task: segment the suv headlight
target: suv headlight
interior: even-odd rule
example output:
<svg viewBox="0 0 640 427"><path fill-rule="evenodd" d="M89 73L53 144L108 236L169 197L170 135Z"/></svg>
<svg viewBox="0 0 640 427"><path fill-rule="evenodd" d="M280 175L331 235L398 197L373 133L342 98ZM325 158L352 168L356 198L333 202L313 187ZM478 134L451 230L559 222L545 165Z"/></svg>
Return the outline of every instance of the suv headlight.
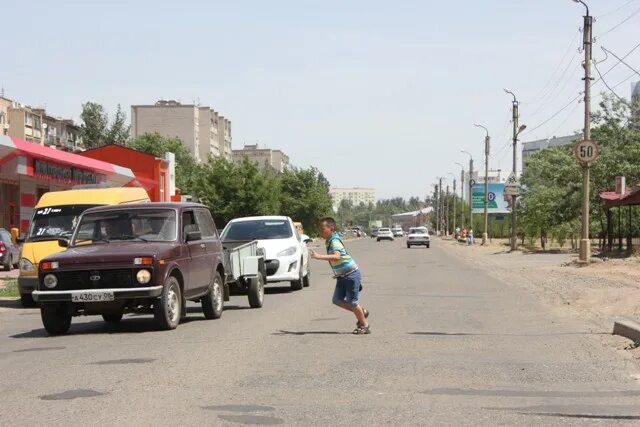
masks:
<svg viewBox="0 0 640 427"><path fill-rule="evenodd" d="M144 270L139 270L136 275L136 278L139 284L146 284L150 282L151 278L151 274L149 270L143 269Z"/></svg>
<svg viewBox="0 0 640 427"><path fill-rule="evenodd" d="M279 257L286 256L290 256L295 254L297 249L295 246L293 246L281 251L276 255Z"/></svg>
<svg viewBox="0 0 640 427"><path fill-rule="evenodd" d="M43 283L46 288L51 289L55 288L57 286L58 282L58 281L57 277L53 274L46 274L43 279Z"/></svg>
<svg viewBox="0 0 640 427"><path fill-rule="evenodd" d="M21 258L19 264L19 268L21 272L34 272L36 271L33 263L27 259L25 258Z"/></svg>

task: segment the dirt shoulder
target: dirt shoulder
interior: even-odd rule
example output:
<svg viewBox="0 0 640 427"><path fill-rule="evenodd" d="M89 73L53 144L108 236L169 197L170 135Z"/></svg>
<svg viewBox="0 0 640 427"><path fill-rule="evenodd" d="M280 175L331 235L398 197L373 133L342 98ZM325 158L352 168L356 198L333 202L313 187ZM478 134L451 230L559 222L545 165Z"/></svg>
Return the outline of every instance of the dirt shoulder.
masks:
<svg viewBox="0 0 640 427"><path fill-rule="evenodd" d="M612 332L614 321L623 318L640 320L640 258L599 260L587 266L581 266L576 263L577 255L572 253L510 252L503 242L497 242L485 247L479 245L467 246L451 240L438 240L436 243L452 254L462 258L500 280L524 288L533 293L560 315L574 317L585 321L595 331ZM616 339L608 341L618 348L623 349L631 343ZM634 350L632 355L636 360L640 360L640 350Z"/></svg>

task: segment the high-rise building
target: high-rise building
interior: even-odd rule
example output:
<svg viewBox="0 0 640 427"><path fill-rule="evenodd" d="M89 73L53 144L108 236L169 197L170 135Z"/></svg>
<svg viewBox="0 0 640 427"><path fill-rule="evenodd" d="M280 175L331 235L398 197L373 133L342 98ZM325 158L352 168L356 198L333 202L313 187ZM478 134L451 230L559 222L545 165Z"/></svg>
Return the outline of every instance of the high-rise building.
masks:
<svg viewBox="0 0 640 427"><path fill-rule="evenodd" d="M133 138L149 133L156 132L165 137L178 138L198 162L205 162L209 155L231 157L231 122L209 107L192 104L185 104L172 100L161 100L152 105L131 105L131 133Z"/></svg>
<svg viewBox="0 0 640 427"><path fill-rule="evenodd" d="M263 168L268 168L282 173L289 165L289 158L285 153L280 150L276 150L267 148L259 148L257 144L251 145L245 144L243 149L239 150L233 150L233 160L239 162L243 160L243 158L247 158L252 162Z"/></svg>
<svg viewBox="0 0 640 427"><path fill-rule="evenodd" d="M337 210L343 200L347 200L356 207L362 203L366 204L375 203L375 189L370 188L352 187L350 188L331 188L330 193L333 202L334 210Z"/></svg>

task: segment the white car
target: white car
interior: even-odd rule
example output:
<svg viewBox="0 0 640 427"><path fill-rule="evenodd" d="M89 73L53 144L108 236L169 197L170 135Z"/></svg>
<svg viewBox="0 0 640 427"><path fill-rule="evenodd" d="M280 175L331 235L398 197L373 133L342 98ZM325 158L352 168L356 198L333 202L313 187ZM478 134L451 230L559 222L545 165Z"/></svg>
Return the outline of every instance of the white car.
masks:
<svg viewBox="0 0 640 427"><path fill-rule="evenodd" d="M397 227L392 229L392 234L393 232L394 237L402 237L404 236L404 232L402 228Z"/></svg>
<svg viewBox="0 0 640 427"><path fill-rule="evenodd" d="M261 216L259 217L248 217L235 219L229 222L224 229L221 236L222 242L258 240L258 247L264 249L267 278L267 283L284 282L290 282L292 290L298 290L310 285L310 268L307 244L311 240L308 236L299 234L295 228L291 218L283 216Z"/></svg>
<svg viewBox="0 0 640 427"><path fill-rule="evenodd" d="M407 248L411 248L411 246L415 246L420 245L426 246L426 248L430 248L430 238L428 230L426 227L412 227L409 231L407 238Z"/></svg>
<svg viewBox="0 0 640 427"><path fill-rule="evenodd" d="M394 236L392 230L389 228L379 228L378 231L377 238L376 236L378 243L382 240L389 240L394 241Z"/></svg>

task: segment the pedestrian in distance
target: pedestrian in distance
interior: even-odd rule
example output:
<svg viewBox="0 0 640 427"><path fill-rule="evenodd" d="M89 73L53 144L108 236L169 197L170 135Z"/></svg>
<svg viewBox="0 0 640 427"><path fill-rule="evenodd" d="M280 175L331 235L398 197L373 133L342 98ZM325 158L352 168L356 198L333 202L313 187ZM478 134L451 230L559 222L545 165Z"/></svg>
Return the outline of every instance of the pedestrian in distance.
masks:
<svg viewBox="0 0 640 427"><path fill-rule="evenodd" d="M473 245L474 243L473 229L469 229L467 239L467 244L469 245Z"/></svg>
<svg viewBox="0 0 640 427"><path fill-rule="evenodd" d="M325 239L327 255L311 252L311 257L315 259L328 261L333 271L336 280L336 284L332 300L333 304L353 313L357 319L356 328L353 333L358 335L371 333L370 327L368 322L369 312L359 304L359 294L362 289L361 284L361 272L356 263L347 251L339 235L336 231L337 226L335 220L329 216L319 221L320 235Z"/></svg>

